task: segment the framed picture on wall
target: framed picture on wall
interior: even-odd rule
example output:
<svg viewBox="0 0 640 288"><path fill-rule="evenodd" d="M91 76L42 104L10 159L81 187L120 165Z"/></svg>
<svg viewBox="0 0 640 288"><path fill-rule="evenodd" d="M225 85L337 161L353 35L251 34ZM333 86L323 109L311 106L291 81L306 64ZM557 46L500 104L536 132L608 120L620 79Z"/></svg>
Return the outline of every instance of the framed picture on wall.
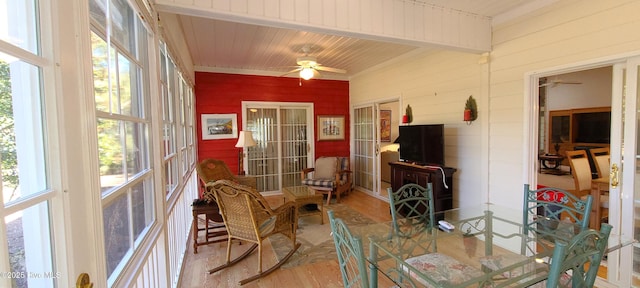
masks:
<svg viewBox="0 0 640 288"><path fill-rule="evenodd" d="M202 139L205 140L221 139L238 138L237 118L237 114L202 114L201 117L202 135Z"/></svg>
<svg viewBox="0 0 640 288"><path fill-rule="evenodd" d="M391 110L380 110L380 132L381 142L391 142Z"/></svg>
<svg viewBox="0 0 640 288"><path fill-rule="evenodd" d="M345 116L335 116L325 115L323 116L317 116L317 127L318 139L319 141L328 140L345 140Z"/></svg>

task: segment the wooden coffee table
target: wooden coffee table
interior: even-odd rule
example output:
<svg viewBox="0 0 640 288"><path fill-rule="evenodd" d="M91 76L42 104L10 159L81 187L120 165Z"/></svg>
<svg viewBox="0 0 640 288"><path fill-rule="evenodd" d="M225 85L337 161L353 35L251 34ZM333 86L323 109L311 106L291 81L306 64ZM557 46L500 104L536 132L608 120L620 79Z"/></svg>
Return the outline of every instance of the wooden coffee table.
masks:
<svg viewBox="0 0 640 288"><path fill-rule="evenodd" d="M324 218L322 214L323 208L323 195L310 188L306 186L295 186L291 187L283 187L283 193L287 201L293 201L298 209L298 213L299 217L302 217L312 215L319 215L321 218L321 224L324 224Z"/></svg>
<svg viewBox="0 0 640 288"><path fill-rule="evenodd" d="M567 174L567 173L559 169L559 167L565 158L564 156L552 154L544 154L538 156L540 163L539 172L544 173L558 175Z"/></svg>

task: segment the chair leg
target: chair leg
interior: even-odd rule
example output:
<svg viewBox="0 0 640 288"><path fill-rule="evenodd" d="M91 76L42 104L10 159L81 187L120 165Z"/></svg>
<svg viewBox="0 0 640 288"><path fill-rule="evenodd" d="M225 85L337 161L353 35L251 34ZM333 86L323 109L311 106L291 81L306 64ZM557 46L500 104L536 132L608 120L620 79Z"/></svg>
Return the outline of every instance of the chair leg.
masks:
<svg viewBox="0 0 640 288"><path fill-rule="evenodd" d="M330 205L330 203L332 195L332 191L329 191L327 195L328 195L327 198L327 204L325 205Z"/></svg>
<svg viewBox="0 0 640 288"><path fill-rule="evenodd" d="M262 244L261 242L258 246L258 274L261 274L262 272Z"/></svg>

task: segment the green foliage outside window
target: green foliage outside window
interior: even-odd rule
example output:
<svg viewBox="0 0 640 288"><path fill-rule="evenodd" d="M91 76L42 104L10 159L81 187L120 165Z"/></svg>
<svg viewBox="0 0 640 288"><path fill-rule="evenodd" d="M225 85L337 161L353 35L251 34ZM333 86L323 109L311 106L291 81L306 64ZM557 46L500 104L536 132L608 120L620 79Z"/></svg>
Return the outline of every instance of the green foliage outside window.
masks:
<svg viewBox="0 0 640 288"><path fill-rule="evenodd" d="M121 169L123 160L121 143L120 138L120 125L119 121L98 118L97 126L98 144L101 175L108 175L118 173L122 173ZM93 67L94 93L97 111L112 112L119 112L110 110L110 106L109 80L108 59L107 54L109 50L105 41L92 33ZM115 101L118 99L113 99L110 101Z"/></svg>
<svg viewBox="0 0 640 288"><path fill-rule="evenodd" d="M12 99L9 64L1 60L0 61L0 149L0 153L2 180L5 185L8 184L15 189L17 188L19 183L16 147Z"/></svg>

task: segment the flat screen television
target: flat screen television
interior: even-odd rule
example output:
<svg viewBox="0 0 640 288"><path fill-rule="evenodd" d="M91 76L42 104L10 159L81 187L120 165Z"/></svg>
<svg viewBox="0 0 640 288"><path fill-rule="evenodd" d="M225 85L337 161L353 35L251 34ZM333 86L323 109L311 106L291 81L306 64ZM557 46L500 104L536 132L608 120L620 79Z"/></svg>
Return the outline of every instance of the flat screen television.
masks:
<svg viewBox="0 0 640 288"><path fill-rule="evenodd" d="M400 160L407 162L414 162L420 165L433 165L444 166L444 124L432 124L428 125L399 126L399 145L400 143L399 156Z"/></svg>
<svg viewBox="0 0 640 288"><path fill-rule="evenodd" d="M576 133L574 142L581 143L599 143L606 144L610 143L611 112L594 112L592 113L580 113L574 114L574 122Z"/></svg>

